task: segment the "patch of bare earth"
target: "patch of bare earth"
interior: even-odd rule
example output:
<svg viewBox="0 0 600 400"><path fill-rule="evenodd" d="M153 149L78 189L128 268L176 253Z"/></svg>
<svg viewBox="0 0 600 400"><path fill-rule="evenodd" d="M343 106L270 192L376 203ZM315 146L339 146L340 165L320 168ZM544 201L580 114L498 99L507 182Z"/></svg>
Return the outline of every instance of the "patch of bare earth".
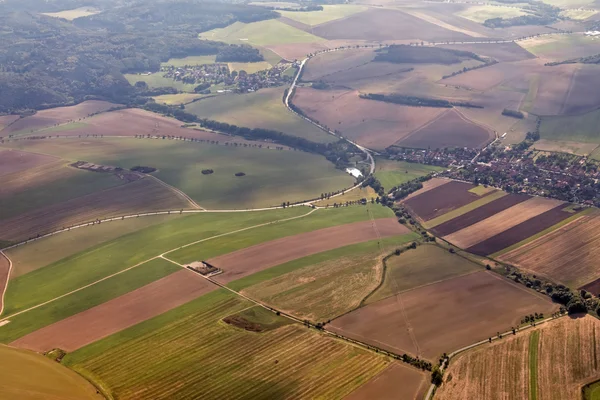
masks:
<svg viewBox="0 0 600 400"><path fill-rule="evenodd" d="M425 373L414 368L411 368L398 362L393 362L387 368L344 398L344 400L369 400L376 399L380 400L413 399L422 399L427 389L427 378Z"/></svg>
<svg viewBox="0 0 600 400"><path fill-rule="evenodd" d="M446 109L421 107L410 107L359 98L359 91L349 90L319 90L308 88L298 88L294 100L294 104L304 111L306 115L333 130L339 130L345 136L367 147L378 149L384 149L408 136L412 132L418 129L444 112Z"/></svg>
<svg viewBox="0 0 600 400"><path fill-rule="evenodd" d="M214 277L216 281L224 284L280 264L314 254L357 243L403 234L410 232L407 228L397 222L396 218L386 218L373 221L364 221L327 228L282 238L250 247L208 260L210 264L222 269L223 273Z"/></svg>
<svg viewBox="0 0 600 400"><path fill-rule="evenodd" d="M0 221L0 240L13 241L19 241L78 224L91 222L101 219L143 212L174 210L189 208L189 204L187 200L177 193L169 189L152 179L145 178L136 181L42 208Z"/></svg>
<svg viewBox="0 0 600 400"><path fill-rule="evenodd" d="M444 352L448 353L494 335L499 331L505 331L518 324L524 315L541 312L549 315L558 308L548 298L509 281L495 274L483 271L454 278L405 292L368 305L334 320L327 328L348 336L401 354L406 353L423 357L430 360L435 360Z"/></svg>
<svg viewBox="0 0 600 400"><path fill-rule="evenodd" d="M181 270L147 285L95 307L38 330L11 343L12 346L29 349L35 351L42 352L57 348L70 352L177 307L218 288L217 286L189 270Z"/></svg>
<svg viewBox="0 0 600 400"><path fill-rule="evenodd" d="M57 160L59 158L51 156L40 154L26 152L15 150L0 150L0 176L2 176L26 170L27 169L34 168Z"/></svg>
<svg viewBox="0 0 600 400"><path fill-rule="evenodd" d="M32 132L37 130L71 122L76 122L85 118L89 117L93 114L105 111L118 105L106 101L90 100L73 106L53 108L36 112L35 114L18 120L13 123L9 126L4 128L0 133L5 136L17 132Z"/></svg>

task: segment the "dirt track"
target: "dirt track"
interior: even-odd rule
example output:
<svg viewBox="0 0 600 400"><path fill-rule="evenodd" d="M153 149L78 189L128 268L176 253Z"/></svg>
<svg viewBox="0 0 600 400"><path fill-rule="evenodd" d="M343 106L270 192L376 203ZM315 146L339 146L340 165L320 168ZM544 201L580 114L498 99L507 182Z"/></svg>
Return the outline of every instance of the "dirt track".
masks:
<svg viewBox="0 0 600 400"><path fill-rule="evenodd" d="M378 239L377 233L373 228L373 221L360 222L327 228L270 241L208 260L208 262L224 270L223 274L215 276L215 280L224 284L268 268L310 255L357 243ZM395 218L376 219L375 222L381 238L409 233L408 229L397 222Z"/></svg>
<svg viewBox="0 0 600 400"><path fill-rule="evenodd" d="M11 271L12 263L8 257L2 252L0 252L0 314L1 316L4 309L4 294L6 290L7 286L7 282Z"/></svg>
<svg viewBox="0 0 600 400"><path fill-rule="evenodd" d="M218 288L207 280L188 270L181 270L170 275L124 295L38 330L11 343L14 346L41 352L57 348L70 352L141 322L163 313Z"/></svg>

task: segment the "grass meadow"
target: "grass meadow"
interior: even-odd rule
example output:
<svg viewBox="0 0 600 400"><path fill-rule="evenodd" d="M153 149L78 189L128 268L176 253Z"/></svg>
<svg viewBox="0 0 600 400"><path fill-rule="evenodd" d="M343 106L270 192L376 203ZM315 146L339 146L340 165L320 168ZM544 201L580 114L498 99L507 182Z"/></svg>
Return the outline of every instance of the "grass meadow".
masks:
<svg viewBox="0 0 600 400"><path fill-rule="evenodd" d="M115 397L121 399L155 399L196 397L205 398L218 397L231 399L292 397L297 398L341 398L388 366L388 359L346 344L295 324L262 333L248 332L221 322L223 318L249 308L250 303L224 290L220 290L201 297L184 305L85 347L66 356L64 363L108 390Z"/></svg>
<svg viewBox="0 0 600 400"><path fill-rule="evenodd" d="M165 182L183 191L203 207L210 209L239 209L275 206L288 201L293 202L318 198L321 193L351 187L355 181L349 174L337 169L324 157L300 151L260 148L253 148L203 144L161 139L106 138L86 141L78 139L68 139L52 141L40 141L14 142L16 147L26 150L57 155L74 161L83 160L100 164L131 168L138 165L150 166L159 169L153 175ZM117 179L108 175L75 170L72 174L84 177L91 181ZM206 169L212 169L214 173L207 175L201 173ZM236 176L241 171L245 176ZM47 190L46 196L54 192Z"/></svg>
<svg viewBox="0 0 600 400"><path fill-rule="evenodd" d="M237 22L224 28L219 28L199 34L201 39L214 40L221 41L233 44L249 44L257 46L267 46L283 44L302 43L319 43L325 40L281 22L275 19L271 19L247 24L241 22Z"/></svg>
<svg viewBox="0 0 600 400"><path fill-rule="evenodd" d="M201 118L206 118L245 127L270 129L305 138L313 141L327 143L337 140L333 136L326 133L306 120L287 110L283 103L284 87L262 89L254 93L222 95L208 100L201 100L187 106L186 111L196 115Z"/></svg>
<svg viewBox="0 0 600 400"><path fill-rule="evenodd" d="M360 12L365 11L369 8L362 5L339 4L337 5L323 5L323 10L321 11L300 12L282 11L278 11L282 16L310 26L314 26L335 20L341 19Z"/></svg>
<svg viewBox="0 0 600 400"><path fill-rule="evenodd" d="M375 176L386 190L390 190L394 187L406 182L410 181L433 172L438 172L443 170L443 168L439 167L402 161L395 161L377 158L376 163L376 167Z"/></svg>

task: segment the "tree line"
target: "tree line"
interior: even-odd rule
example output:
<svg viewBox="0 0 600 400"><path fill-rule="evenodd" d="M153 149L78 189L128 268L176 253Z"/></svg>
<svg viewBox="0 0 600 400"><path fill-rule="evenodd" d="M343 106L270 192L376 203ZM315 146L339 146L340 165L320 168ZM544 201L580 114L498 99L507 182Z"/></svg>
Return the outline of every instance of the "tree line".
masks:
<svg viewBox="0 0 600 400"><path fill-rule="evenodd" d="M452 102L447 100L404 95L398 94L390 94L388 95L367 93L369 94L359 94L360 98L410 106L419 107L450 108L456 107L477 108L485 108L482 106L466 102Z"/></svg>

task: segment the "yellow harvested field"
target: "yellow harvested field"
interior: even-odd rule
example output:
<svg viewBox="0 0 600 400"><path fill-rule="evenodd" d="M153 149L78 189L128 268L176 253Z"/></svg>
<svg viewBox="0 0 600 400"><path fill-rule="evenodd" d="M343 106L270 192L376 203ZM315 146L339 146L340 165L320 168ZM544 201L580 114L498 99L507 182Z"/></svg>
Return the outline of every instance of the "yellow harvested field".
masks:
<svg viewBox="0 0 600 400"><path fill-rule="evenodd" d="M565 317L549 322L527 331L506 337L491 344L486 344L464 353L453 359L445 376L445 381L436 394L436 399L445 400L470 399L529 399L531 390L531 380L535 380L535 374L531 374L530 367L537 365L537 400L552 400L581 399L581 386L597 378L600 373L600 320L587 315L573 318ZM530 338L533 333L540 335L536 348L530 348L531 344ZM536 357L531 364L530 357Z"/></svg>
<svg viewBox="0 0 600 400"><path fill-rule="evenodd" d="M511 207L477 223L444 237L444 239L450 242L456 246L463 249L468 248L505 231L536 216L552 209L562 204L560 201L535 197Z"/></svg>
<svg viewBox="0 0 600 400"><path fill-rule="evenodd" d="M457 358L451 360L450 367L445 375L445 382L438 390L435 396L436 400L483 399L529 399L529 333L524 333L517 336L494 342L490 345L485 345L464 353Z"/></svg>
<svg viewBox="0 0 600 400"><path fill-rule="evenodd" d="M525 270L548 277L552 279L574 287L579 287L600 278L600 268L598 264L600 257L600 214L596 213L578 218L562 227L542 237L528 243L501 256L500 260L507 262Z"/></svg>

